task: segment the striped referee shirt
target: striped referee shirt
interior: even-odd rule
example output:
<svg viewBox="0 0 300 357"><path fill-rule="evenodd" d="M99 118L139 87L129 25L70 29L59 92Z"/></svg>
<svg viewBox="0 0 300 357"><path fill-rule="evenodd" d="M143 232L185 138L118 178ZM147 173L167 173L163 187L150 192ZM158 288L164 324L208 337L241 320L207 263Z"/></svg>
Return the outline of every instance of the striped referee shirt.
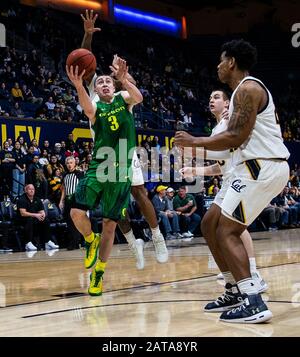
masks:
<svg viewBox="0 0 300 357"><path fill-rule="evenodd" d="M66 196L72 195L75 191L79 181L84 175L84 172L77 170L72 171L74 172L65 173L65 174L63 177L63 183L65 190Z"/></svg>

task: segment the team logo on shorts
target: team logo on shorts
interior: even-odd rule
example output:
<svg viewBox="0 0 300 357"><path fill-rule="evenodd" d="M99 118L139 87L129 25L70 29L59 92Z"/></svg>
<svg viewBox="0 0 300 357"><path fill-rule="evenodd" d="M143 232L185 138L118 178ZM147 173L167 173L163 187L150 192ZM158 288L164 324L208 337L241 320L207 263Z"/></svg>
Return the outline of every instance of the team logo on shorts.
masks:
<svg viewBox="0 0 300 357"><path fill-rule="evenodd" d="M237 179L233 181L231 185L231 188L235 190L236 192L240 193L242 189L246 188L246 185L241 185L241 179Z"/></svg>
<svg viewBox="0 0 300 357"><path fill-rule="evenodd" d="M121 215L123 216L121 217L125 217L126 215L126 208L123 208L122 211Z"/></svg>

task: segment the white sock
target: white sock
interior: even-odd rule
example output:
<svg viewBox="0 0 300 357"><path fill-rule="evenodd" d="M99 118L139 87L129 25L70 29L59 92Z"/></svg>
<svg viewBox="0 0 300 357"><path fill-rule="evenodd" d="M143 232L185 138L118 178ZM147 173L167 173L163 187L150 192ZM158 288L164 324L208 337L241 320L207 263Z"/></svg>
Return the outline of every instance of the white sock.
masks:
<svg viewBox="0 0 300 357"><path fill-rule="evenodd" d="M233 276L230 271L226 271L228 272L222 272L223 278L224 276L225 284L230 283L228 284L235 285L236 283L236 282Z"/></svg>
<svg viewBox="0 0 300 357"><path fill-rule="evenodd" d="M151 231L154 238L155 236L155 238L159 236L161 234L159 226L158 226L154 228L151 228Z"/></svg>
<svg viewBox="0 0 300 357"><path fill-rule="evenodd" d="M133 235L133 231L132 228L129 232L124 234L125 237L129 245L131 246L135 245L136 240L134 234Z"/></svg>
<svg viewBox="0 0 300 357"><path fill-rule="evenodd" d="M251 295L258 294L258 291L254 282L252 278L247 278L242 280L238 282L237 283L238 287L241 293L244 294Z"/></svg>
<svg viewBox="0 0 300 357"><path fill-rule="evenodd" d="M251 274L256 272L257 268L256 265L256 261L255 257L251 257L250 259L249 257L249 261Z"/></svg>

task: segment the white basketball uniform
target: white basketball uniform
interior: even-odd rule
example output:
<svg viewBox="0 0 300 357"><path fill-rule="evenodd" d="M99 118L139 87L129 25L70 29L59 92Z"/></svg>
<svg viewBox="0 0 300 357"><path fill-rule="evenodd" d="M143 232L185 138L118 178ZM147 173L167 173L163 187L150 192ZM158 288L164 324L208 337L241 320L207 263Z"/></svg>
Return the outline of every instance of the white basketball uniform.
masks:
<svg viewBox="0 0 300 357"><path fill-rule="evenodd" d="M232 164L234 168L229 179L229 186L225 194L221 207L223 215L230 219L247 226L251 224L272 199L280 193L288 181L289 177L289 168L287 160L290 154L283 142L281 131L271 93L268 90L261 81L253 77L249 76L243 79L232 94L229 109L229 115L231 116L234 110L234 97L241 84L248 80L256 81L266 90L268 97L267 104L257 115L254 127L249 137L240 147L233 151L232 156Z"/></svg>
<svg viewBox="0 0 300 357"><path fill-rule="evenodd" d="M213 202L220 207L221 207L224 198L227 190L230 184L230 180L233 169L234 169L232 161L232 154L230 150L220 151L214 151L206 150L206 159L211 160L217 160L221 170L222 174L222 185ZM213 136L225 131L227 129L229 121L228 119L222 119L214 128L212 131L211 136Z"/></svg>
<svg viewBox="0 0 300 357"><path fill-rule="evenodd" d="M133 154L132 163L132 181L131 186L136 186L143 185L144 183L143 173L142 171L140 162L138 158L135 150ZM95 91L95 82L97 78L97 77L96 73L88 86L89 96L92 101L96 103L96 102L100 101L100 99L98 95ZM89 123L91 134L94 141L94 132L91 126L91 122L89 120Z"/></svg>

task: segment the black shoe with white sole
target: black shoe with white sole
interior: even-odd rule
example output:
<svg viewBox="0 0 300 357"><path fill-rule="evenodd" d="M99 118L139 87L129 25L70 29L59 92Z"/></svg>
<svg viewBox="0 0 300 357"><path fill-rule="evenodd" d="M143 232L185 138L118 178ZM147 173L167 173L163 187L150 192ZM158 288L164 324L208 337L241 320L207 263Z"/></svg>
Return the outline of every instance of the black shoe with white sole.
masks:
<svg viewBox="0 0 300 357"><path fill-rule="evenodd" d="M243 323L252 324L261 323L270 320L272 317L272 312L268 308L262 299L260 294L251 295L243 294L242 296L244 300L243 304L236 308L234 308L229 311L223 312L220 317L220 321L231 323Z"/></svg>

